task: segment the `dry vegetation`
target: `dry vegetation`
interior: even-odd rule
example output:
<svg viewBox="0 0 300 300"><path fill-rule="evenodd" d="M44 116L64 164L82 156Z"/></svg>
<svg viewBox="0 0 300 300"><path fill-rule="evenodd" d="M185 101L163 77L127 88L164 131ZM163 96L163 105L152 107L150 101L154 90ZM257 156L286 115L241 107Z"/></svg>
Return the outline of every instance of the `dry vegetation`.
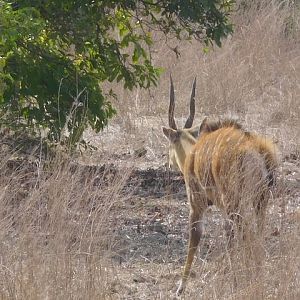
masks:
<svg viewBox="0 0 300 300"><path fill-rule="evenodd" d="M237 12L234 17L235 33L221 47L204 55L200 45L194 42L177 44L174 40L167 43L158 35L152 60L166 69L158 87L148 92L137 90L131 93L118 90L119 98L115 103L120 113L100 136L87 131L86 136L99 149L76 160L58 155L49 162L44 159L39 146L30 148L29 154L15 148L15 144L6 138L1 141L0 167L0 299L172 299L186 254L188 208L182 179L178 174L167 171L163 166L167 160L167 142L161 132L161 126L166 124L169 82L169 71L173 74L177 98L176 114L180 125L185 119L192 80L197 75L197 117L200 123L204 115L219 117L228 116L236 118L247 128L267 135L276 140L282 155L277 190L269 204L265 240L236 246L231 256L226 249L224 226L225 219L215 208L207 212L205 220L205 232L187 289L183 299L300 299L300 82L300 7L275 4L281 1L265 1L271 4ZM259 262L250 252L256 249L261 253ZM177 46L181 54L178 59L170 47Z"/></svg>

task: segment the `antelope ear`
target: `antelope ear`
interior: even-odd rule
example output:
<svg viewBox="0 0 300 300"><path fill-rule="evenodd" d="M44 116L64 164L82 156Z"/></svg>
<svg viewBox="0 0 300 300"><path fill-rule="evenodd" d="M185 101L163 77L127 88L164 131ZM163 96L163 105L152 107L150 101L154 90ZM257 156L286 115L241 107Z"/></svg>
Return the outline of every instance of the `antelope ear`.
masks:
<svg viewBox="0 0 300 300"><path fill-rule="evenodd" d="M199 125L193 126L193 127L188 129L188 132L196 139L199 137L200 133L201 124L197 124Z"/></svg>
<svg viewBox="0 0 300 300"><path fill-rule="evenodd" d="M202 122L199 129L199 133L207 131L209 127L208 124L208 117L205 117Z"/></svg>
<svg viewBox="0 0 300 300"><path fill-rule="evenodd" d="M179 137L178 131L175 130L171 128L162 127L164 135L168 138L169 141L173 142L173 143L177 141Z"/></svg>

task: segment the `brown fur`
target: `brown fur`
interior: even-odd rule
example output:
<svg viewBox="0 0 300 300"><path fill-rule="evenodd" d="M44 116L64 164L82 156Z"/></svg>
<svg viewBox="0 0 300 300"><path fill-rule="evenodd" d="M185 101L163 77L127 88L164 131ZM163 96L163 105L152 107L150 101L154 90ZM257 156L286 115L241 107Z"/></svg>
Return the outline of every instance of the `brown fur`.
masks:
<svg viewBox="0 0 300 300"><path fill-rule="evenodd" d="M277 164L276 146L274 145L272 141L264 137L245 131L240 124L233 120L228 120L213 122L204 121L205 124L200 126L200 138L195 145L186 159L184 172L185 178L192 174L196 176L198 180L203 181L203 176L208 180L215 182L216 187L220 187L219 181L222 179L225 186L227 184L226 176L221 178L221 175L226 175L226 173L234 163L241 159L245 154L252 151L259 154L264 158L266 167L268 171L269 178L273 176L274 169ZM210 174L211 178L206 177ZM238 168L236 172L240 171Z"/></svg>
<svg viewBox="0 0 300 300"><path fill-rule="evenodd" d="M221 128L231 127L234 128L238 129L242 129L242 127L237 121L230 119L221 120L217 121L209 121L208 122L207 117L203 122L200 128L200 133L202 133L206 132L206 133L215 131Z"/></svg>
<svg viewBox="0 0 300 300"><path fill-rule="evenodd" d="M181 283L177 293L179 294L184 290L187 279L189 275L194 255L201 236L201 228L199 224L205 210L210 204L214 204L226 213L234 221L239 223L243 217L243 213L248 211L250 203L255 208L259 230L262 230L269 193L268 189L274 182L274 171L277 165L276 151L275 146L270 140L252 133L246 132L241 125L232 120L213 122L204 120L199 129L200 136L198 140L189 138L190 131L172 130L171 134L173 138L171 144L175 159L184 176L190 207L190 234L187 258ZM164 133L168 137L168 129L164 129Z"/></svg>
<svg viewBox="0 0 300 300"><path fill-rule="evenodd" d="M234 125L232 126L222 126L210 132L202 132L200 138L195 145L190 153L186 157L184 169L184 175L187 185L191 179L196 181L201 185L204 192L206 188L214 189L219 196L214 199L210 199L214 204L221 208L225 208L218 198L222 195L227 195L231 187L238 182L229 182L232 178L229 173L235 173L239 175L243 175L241 169L243 161L248 154L258 155L263 158L269 179L276 165L276 156L274 144L269 140L256 135L252 133L247 133ZM254 168L258 166L250 166ZM229 203L232 200L228 199ZM199 206L198 202L196 205Z"/></svg>

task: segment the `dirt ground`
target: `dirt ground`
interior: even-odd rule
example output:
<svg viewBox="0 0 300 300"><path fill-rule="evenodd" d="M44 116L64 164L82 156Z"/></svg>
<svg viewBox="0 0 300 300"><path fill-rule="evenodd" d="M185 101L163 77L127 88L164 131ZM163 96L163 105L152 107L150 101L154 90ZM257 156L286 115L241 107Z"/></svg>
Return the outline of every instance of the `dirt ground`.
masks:
<svg viewBox="0 0 300 300"><path fill-rule="evenodd" d="M158 299L173 298L175 289L185 260L188 234L187 230L189 210L187 202L183 178L180 173L170 171L167 165L167 145L161 141L159 123L152 120L153 126L148 134L140 144L135 141L136 150L127 141L131 138L122 134L117 127L111 127L101 135L91 136L91 140L97 145L97 140L101 141L101 145L123 145L112 149L102 149L92 155L95 163L99 154L99 162L106 154L109 159L109 167L113 170L126 166L132 170L125 186L126 192L129 196L115 207L110 225L114 231L111 262L118 275L109 288L111 299ZM284 238L299 231L300 215L300 160L297 153L281 153L281 161L278 176L278 192L269 203L264 247L269 263L281 253ZM195 299L202 294L201 287L211 284L224 268L224 253L226 253L226 241L224 228L225 218L217 208L213 207L206 212L204 220L205 231L193 270L191 282L192 291L185 293L186 299ZM277 294L273 291L269 294L271 298ZM85 157L84 162L89 163L89 157ZM299 267L296 276L300 275ZM160 142L155 144L155 138Z"/></svg>
<svg viewBox="0 0 300 300"><path fill-rule="evenodd" d="M116 299L133 300L172 299L183 268L187 247L189 210L182 175L168 169L168 142L163 136L161 127L166 126L169 97L169 75L173 76L176 99L175 115L178 127L182 127L186 119L192 82L197 76L195 125L206 116L215 119L228 117L236 119L246 129L269 137L276 142L279 152L278 186L268 205L267 225L263 237L248 247L237 244L233 250L227 250L224 227L226 219L214 206L206 212L204 220L204 234L183 299L264 299L300 299L300 103L300 58L299 1L239 1L253 3L253 8L244 11L238 10L233 17L234 34L224 41L221 48L215 47L205 54L202 46L195 41L178 42L154 34L152 63L165 69L157 86L147 90L137 88L132 91L125 90L120 82L111 85L117 97L110 100L117 111L117 115L102 132L96 134L87 130L83 136L95 149L82 152L77 158L64 157L47 165L40 149L40 140L34 146L23 140L21 148L9 143L0 142L0 299ZM31 150L22 156L20 150L27 146ZM180 58L173 53L174 46L180 51ZM32 157L33 148L38 155Z"/></svg>
<svg viewBox="0 0 300 300"><path fill-rule="evenodd" d="M31 292L39 295L30 299L45 297L45 288L51 290L56 299L63 299L69 293L72 297L100 299L174 299L177 284L180 278L187 250L189 208L187 202L184 182L181 174L170 170L167 166L167 143L161 133L161 126L165 121L165 117L160 121L152 117L143 125L139 124L133 133L123 133L116 123L100 134L87 133L89 139L97 149L71 160L71 166L65 168L57 164L41 169L36 159L27 154L13 158L13 152L7 150L6 167L1 167L2 203L2 254L8 265L15 265L17 277L12 284L18 290L18 282L27 282L30 276L34 276ZM254 265L247 266L247 252L237 246L234 250L234 262L227 245L225 228L226 217L214 206L207 210L204 220L204 233L183 299L298 299L300 291L299 229L300 221L300 164L299 153L288 147L281 147L280 141L277 146L281 151L277 180L278 184L268 207L267 224L264 237L257 245L263 250L264 258L260 265L261 270L257 276ZM85 255L94 259L89 267L80 257ZM7 283L3 283L2 290L11 289ZM244 121L243 125L248 129L255 130ZM24 291L13 294L25 295ZM276 132L276 128L272 128L270 132ZM72 267L64 269L69 263ZM151 130L147 130L151 121ZM8 277L4 273L2 280ZM59 282L65 280L65 285ZM148 133L141 136L141 132Z"/></svg>

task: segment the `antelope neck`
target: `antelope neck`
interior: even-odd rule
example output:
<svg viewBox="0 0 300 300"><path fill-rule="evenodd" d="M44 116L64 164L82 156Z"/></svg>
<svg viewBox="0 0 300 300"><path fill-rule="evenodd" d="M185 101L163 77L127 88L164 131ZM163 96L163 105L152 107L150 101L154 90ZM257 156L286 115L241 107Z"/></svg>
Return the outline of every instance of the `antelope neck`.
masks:
<svg viewBox="0 0 300 300"><path fill-rule="evenodd" d="M176 158L177 162L178 165L182 173L183 173L186 156L190 153L192 148L196 143L196 139L190 134L186 132L183 132L179 140L175 145Z"/></svg>

